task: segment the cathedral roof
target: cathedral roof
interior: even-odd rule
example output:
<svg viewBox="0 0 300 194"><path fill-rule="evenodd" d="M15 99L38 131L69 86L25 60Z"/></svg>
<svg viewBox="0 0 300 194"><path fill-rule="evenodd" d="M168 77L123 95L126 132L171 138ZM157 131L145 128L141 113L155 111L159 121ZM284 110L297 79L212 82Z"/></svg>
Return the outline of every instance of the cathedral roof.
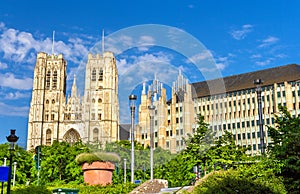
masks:
<svg viewBox="0 0 300 194"><path fill-rule="evenodd" d="M253 88L255 88L253 81L257 79L263 79L261 86L265 86L272 85L275 83L281 83L287 81L287 82L300 80L300 65L294 64L282 66L252 72L236 75L226 77L217 79L200 82L194 83L192 84L193 90L193 96L194 98L207 96L219 94L223 94L225 90L226 93L236 91Z"/></svg>

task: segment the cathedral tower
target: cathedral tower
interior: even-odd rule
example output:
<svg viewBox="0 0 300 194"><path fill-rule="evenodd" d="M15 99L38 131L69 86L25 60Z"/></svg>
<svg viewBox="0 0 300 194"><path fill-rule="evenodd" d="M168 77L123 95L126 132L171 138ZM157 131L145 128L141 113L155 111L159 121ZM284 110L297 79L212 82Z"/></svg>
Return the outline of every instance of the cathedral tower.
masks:
<svg viewBox="0 0 300 194"><path fill-rule="evenodd" d="M60 123L62 119L63 106L66 102L65 96L66 92L66 62L61 54L57 55L48 55L42 52L37 54L37 58L36 65L34 71L34 79L33 86L31 103L30 108L28 125L28 129L27 150L32 149L39 145L48 145L52 144L53 140L59 140L60 132Z"/></svg>
<svg viewBox="0 0 300 194"><path fill-rule="evenodd" d="M88 59L86 67L85 86L84 103L84 122L86 134L86 139L83 141L94 143L98 143L103 145L107 142L115 141L119 139L119 113L118 90L118 75L115 56L110 52L104 52L103 55L98 54L94 55L90 54L88 55Z"/></svg>

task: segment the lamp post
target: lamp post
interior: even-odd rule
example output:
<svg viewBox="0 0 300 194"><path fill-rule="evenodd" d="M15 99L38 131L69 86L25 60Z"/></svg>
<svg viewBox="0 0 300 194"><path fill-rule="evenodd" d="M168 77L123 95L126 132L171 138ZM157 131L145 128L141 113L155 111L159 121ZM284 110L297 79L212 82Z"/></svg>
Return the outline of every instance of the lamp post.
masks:
<svg viewBox="0 0 300 194"><path fill-rule="evenodd" d="M15 133L16 130L15 129L11 129L10 131L10 135L6 137L8 142L10 142L10 160L9 158L10 162L9 169L8 179L7 190L7 194L10 194L11 187L11 183L12 167L12 159L13 155L12 153L14 150L15 143L16 143L19 137L16 136Z"/></svg>
<svg viewBox="0 0 300 194"><path fill-rule="evenodd" d="M134 183L134 126L135 110L135 102L137 98L137 96L135 95L130 95L129 98L130 103L131 117L131 182Z"/></svg>
<svg viewBox="0 0 300 194"><path fill-rule="evenodd" d="M263 82L261 79L257 79L255 80L254 81L255 86L256 84L256 89L258 105L259 123L260 121L259 125L260 129L260 138L261 150L261 154L264 155L265 153L264 146L265 148L264 143L264 136L263 123L262 106L262 99L261 94L262 90L261 85Z"/></svg>
<svg viewBox="0 0 300 194"><path fill-rule="evenodd" d="M153 103L151 99L151 105L147 107L150 111L150 179L153 180L153 156L154 140L154 115L155 105L154 107Z"/></svg>
<svg viewBox="0 0 300 194"><path fill-rule="evenodd" d="M126 169L127 171L126 163L126 159L124 159L124 183L126 183Z"/></svg>

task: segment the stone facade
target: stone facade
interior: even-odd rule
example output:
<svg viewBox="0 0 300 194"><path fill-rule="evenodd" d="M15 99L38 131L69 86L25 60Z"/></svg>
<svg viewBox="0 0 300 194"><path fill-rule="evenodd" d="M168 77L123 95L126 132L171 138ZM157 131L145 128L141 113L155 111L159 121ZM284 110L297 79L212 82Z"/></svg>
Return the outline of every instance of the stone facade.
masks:
<svg viewBox="0 0 300 194"><path fill-rule="evenodd" d="M155 86L157 92L151 97L150 89L147 92L144 84L141 99L141 103L139 106L137 131L136 134L136 140L146 147L146 146L150 145L150 111L148 108L152 101L155 107L154 114L153 133L154 131L154 148L159 147L169 150L173 153L179 152L179 151L184 149L186 145L183 139L187 137L189 133L191 136L193 133L192 129L195 122L194 106L192 96L192 87L179 71L178 79L173 84L170 100L167 100L166 88L164 88L162 83L155 79L149 88L153 88Z"/></svg>
<svg viewBox="0 0 300 194"><path fill-rule="evenodd" d="M108 142L119 140L119 114L118 91L118 74L115 57L111 52L106 52L102 55L98 54L95 55L89 54L86 67L84 96L81 98L77 91L76 80L76 75L74 78L71 95L66 98L66 78L67 80L66 69L67 63L61 54L57 55L50 55L41 52L37 54L37 59L34 74L34 78L32 96L29 115L28 127L27 150L32 149L39 145L51 145L54 140L65 141L72 143L81 140L86 143L104 144Z"/></svg>

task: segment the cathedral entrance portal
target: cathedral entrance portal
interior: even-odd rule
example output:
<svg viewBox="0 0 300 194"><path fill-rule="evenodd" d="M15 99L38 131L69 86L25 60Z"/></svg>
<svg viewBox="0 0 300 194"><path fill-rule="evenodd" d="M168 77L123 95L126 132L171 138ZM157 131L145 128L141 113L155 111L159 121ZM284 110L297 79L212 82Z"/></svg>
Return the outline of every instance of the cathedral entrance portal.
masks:
<svg viewBox="0 0 300 194"><path fill-rule="evenodd" d="M77 142L81 139L79 134L75 129L71 128L71 129L67 131L63 138L64 140L65 141L71 144L73 144Z"/></svg>

